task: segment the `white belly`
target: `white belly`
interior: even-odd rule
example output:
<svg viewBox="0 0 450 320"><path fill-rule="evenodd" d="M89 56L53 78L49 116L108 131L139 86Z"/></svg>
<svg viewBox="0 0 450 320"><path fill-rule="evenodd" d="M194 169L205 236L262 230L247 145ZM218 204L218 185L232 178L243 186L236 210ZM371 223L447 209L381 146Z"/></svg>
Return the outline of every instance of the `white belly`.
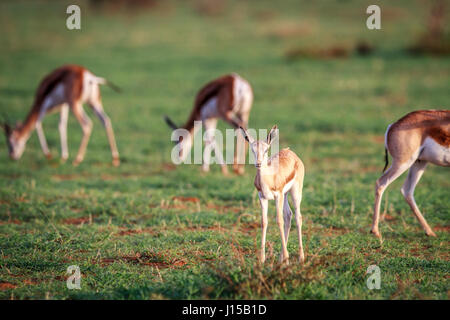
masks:
<svg viewBox="0 0 450 320"><path fill-rule="evenodd" d="M65 100L65 96L64 91L65 89L63 84L58 84L51 92L51 93L47 95L43 102L42 107L42 112L47 113L53 112L53 111L57 110L57 107L66 102Z"/></svg>
<svg viewBox="0 0 450 320"><path fill-rule="evenodd" d="M296 177L296 174L293 179L286 184L283 189L283 194L284 194L290 190L291 189Z"/></svg>
<svg viewBox="0 0 450 320"><path fill-rule="evenodd" d="M431 138L426 138L423 144L422 151L419 158L420 160L424 160L440 166L450 166L450 148L441 145Z"/></svg>
<svg viewBox="0 0 450 320"><path fill-rule="evenodd" d="M217 105L217 97L212 97L205 103L201 109L201 113L200 111L201 117L203 119L215 118L219 117L219 115Z"/></svg>

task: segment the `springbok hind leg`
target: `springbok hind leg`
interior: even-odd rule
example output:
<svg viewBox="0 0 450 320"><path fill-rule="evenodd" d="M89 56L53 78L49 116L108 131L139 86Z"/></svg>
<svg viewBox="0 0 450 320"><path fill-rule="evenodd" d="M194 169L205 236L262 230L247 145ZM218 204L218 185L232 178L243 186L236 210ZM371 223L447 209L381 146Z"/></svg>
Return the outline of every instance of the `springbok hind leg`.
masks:
<svg viewBox="0 0 450 320"><path fill-rule="evenodd" d="M415 159L413 159L407 162L401 163L394 160L394 161L390 168L377 180L375 190L375 201L374 208L373 221L371 231L373 234L379 238L381 238L381 235L379 231L379 222L380 208L382 196L386 188L404 172L411 166Z"/></svg>
<svg viewBox="0 0 450 320"><path fill-rule="evenodd" d="M74 161L73 160L73 165L76 166L83 161L86 150L92 130L92 122L83 109L82 105L79 102L72 107L72 111L80 124L83 132L83 135L78 152Z"/></svg>
<svg viewBox="0 0 450 320"><path fill-rule="evenodd" d="M120 161L119 154L116 143L114 133L112 126L111 121L108 115L104 111L101 101L99 99L92 101L91 100L90 105L101 122L106 131L107 136L111 151L112 157L112 162L114 166L120 166Z"/></svg>
<svg viewBox="0 0 450 320"><path fill-rule="evenodd" d="M302 198L302 185L298 184L300 185L294 185L291 191L292 200L294 205L296 223L297 225L297 230L299 245L299 263L303 263L305 259L302 241L302 217L300 209L300 206Z"/></svg>
<svg viewBox="0 0 450 320"><path fill-rule="evenodd" d="M287 246L290 231L291 225L292 215L292 211L289 205L288 197L288 193L286 193L284 199L283 213L284 217L284 231L286 244Z"/></svg>
<svg viewBox="0 0 450 320"><path fill-rule="evenodd" d="M289 263L289 255L287 250L287 246L285 237L284 220L283 213L284 195L281 191L277 196L275 196L276 209L277 213L277 220L280 233L282 247L281 250L280 259L280 263L288 265Z"/></svg>
<svg viewBox="0 0 450 320"><path fill-rule="evenodd" d="M426 161L417 160L411 167L408 174L407 178L401 190L402 193L413 212L416 217L428 236L436 237L436 234L432 230L421 213L415 201L414 196L414 191L416 186L424 172L427 165Z"/></svg>

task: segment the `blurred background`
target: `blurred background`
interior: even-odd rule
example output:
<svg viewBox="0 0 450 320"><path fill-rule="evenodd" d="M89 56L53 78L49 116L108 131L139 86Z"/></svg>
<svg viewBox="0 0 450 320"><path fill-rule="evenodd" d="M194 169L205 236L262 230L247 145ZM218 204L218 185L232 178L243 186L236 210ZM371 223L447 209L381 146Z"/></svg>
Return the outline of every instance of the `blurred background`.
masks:
<svg viewBox="0 0 450 320"><path fill-rule="evenodd" d="M251 124L268 127L273 122L263 114L275 110L292 113L309 120L298 122L289 117L285 123L286 127L307 130L316 125L326 130L346 130L348 121L355 121L361 113L371 118L370 123L354 124L380 134L386 123L377 121L382 117L392 120L410 109L445 106L448 97L449 71L448 56L450 51L448 18L450 7L447 1L376 1L381 8L382 30L367 30L366 25L366 8L373 2L344 0L311 2L286 0L276 3L272 1L194 0L138 0L38 1L1 1L0 103L13 119L21 119L31 104L34 91L44 75L63 63L78 63L118 84L124 89L124 94L117 96L105 89L106 108L117 120L118 131L128 132L126 126L118 121L125 118L136 134L142 133L148 141L162 147L166 142L159 144L148 133L148 125L158 123L163 113L173 114L179 111L177 122L184 122L191 108L196 90L206 82L222 74L234 71L247 78L253 84L256 98ZM65 23L67 18L66 9L69 4L78 4L81 9L81 30L67 30ZM396 112L384 106L402 110ZM160 126L149 126L156 131Z"/></svg>

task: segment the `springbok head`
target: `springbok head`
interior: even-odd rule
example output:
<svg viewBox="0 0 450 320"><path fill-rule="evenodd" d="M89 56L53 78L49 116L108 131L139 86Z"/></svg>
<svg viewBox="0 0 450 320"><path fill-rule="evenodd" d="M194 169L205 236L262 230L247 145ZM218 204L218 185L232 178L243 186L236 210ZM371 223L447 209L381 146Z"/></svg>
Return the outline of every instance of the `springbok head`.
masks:
<svg viewBox="0 0 450 320"><path fill-rule="evenodd" d="M252 150L255 160L255 167L260 168L262 164L267 164L268 158L268 152L270 148L271 144L278 133L277 125L274 125L267 136L266 141L262 140L256 140L249 134L247 130L241 127L239 128L242 130L244 137L248 142L251 150Z"/></svg>
<svg viewBox="0 0 450 320"><path fill-rule="evenodd" d="M18 123L13 129L9 123L5 121L5 122L1 124L1 129L2 127L5 133L9 156L11 159L16 160L20 159L25 149L27 139L19 134L19 130L22 124Z"/></svg>

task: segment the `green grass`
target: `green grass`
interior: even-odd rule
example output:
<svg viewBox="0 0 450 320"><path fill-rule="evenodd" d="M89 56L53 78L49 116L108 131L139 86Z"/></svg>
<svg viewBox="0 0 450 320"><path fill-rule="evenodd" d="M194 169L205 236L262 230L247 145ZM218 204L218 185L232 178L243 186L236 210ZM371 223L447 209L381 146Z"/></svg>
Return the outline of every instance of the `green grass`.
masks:
<svg viewBox="0 0 450 320"><path fill-rule="evenodd" d="M1 299L180 299L217 298L316 299L449 299L449 173L447 168L429 166L416 191L416 200L438 238L427 238L399 192L405 175L391 185L382 200L389 220L381 222L383 244L369 234L374 196L374 184L384 165L383 135L387 125L412 110L427 108L447 108L450 97L450 58L410 57L402 50L424 31L429 6L423 1L382 1L382 31L368 31L365 26L365 10L371 1L324 1L320 3L293 0L275 4L271 1L228 1L221 16L204 16L196 10L196 0L181 5L170 0L152 10L134 13L94 12L87 2L82 2L82 31L70 31L65 28L65 2L3 1L0 5L0 109L14 120L22 120L30 107L38 83L45 74L63 63L78 63L122 86L121 94L102 88L104 106L112 121L122 162L120 168L113 168L105 131L89 109L95 127L84 162L78 167L59 163L58 115L48 115L43 124L55 160L45 160L34 133L20 162L9 161L5 144L0 149L0 293ZM276 266L280 245L273 202L269 206L268 261L262 268L257 262L260 210L253 184L254 168L248 165L244 176L223 177L216 165L208 175L201 174L199 165L171 166L170 132L161 117L168 113L179 124L187 118L197 89L210 79L233 70L248 79L254 88L255 99L249 125L254 128L269 128L276 123L280 127L280 147L290 147L305 161L306 173L302 210L304 221L304 240L307 262L302 268L293 263L287 269ZM291 48L342 45L351 46L361 38L371 42L377 49L373 56L325 60L304 59L287 63L283 54ZM65 280L68 265L79 265L82 275L81 290L67 290ZM71 161L80 143L81 131L74 117L70 115L68 132ZM381 290L366 289L366 268L374 263L381 268ZM292 231L288 248L295 262L297 250L297 236ZM192 197L191 202L174 197Z"/></svg>

